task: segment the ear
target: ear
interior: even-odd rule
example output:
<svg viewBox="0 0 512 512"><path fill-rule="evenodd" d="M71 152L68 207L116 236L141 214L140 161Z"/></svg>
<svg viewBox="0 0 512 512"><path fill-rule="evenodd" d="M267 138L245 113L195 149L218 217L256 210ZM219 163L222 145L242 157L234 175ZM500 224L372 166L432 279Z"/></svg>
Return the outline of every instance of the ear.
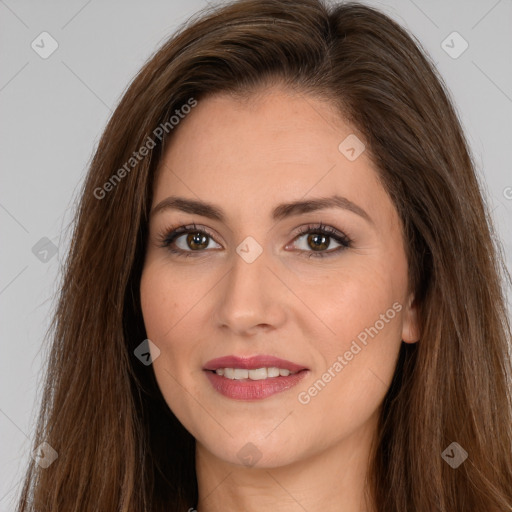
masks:
<svg viewBox="0 0 512 512"><path fill-rule="evenodd" d="M409 297L408 301L403 313L402 335L402 341L406 343L415 343L419 341L420 337L419 322L418 320L419 316L418 305L412 293Z"/></svg>

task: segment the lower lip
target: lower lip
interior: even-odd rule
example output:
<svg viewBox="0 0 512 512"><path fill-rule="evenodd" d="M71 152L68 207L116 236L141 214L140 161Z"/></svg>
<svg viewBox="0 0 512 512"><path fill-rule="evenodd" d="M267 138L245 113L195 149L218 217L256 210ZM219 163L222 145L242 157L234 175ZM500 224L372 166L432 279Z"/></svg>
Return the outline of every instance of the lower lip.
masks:
<svg viewBox="0 0 512 512"><path fill-rule="evenodd" d="M291 388L299 383L309 371L303 370L292 375L286 376L275 377L259 380L235 380L229 379L207 370L206 373L208 378L214 389L223 395L229 398L239 400L260 400L276 394Z"/></svg>

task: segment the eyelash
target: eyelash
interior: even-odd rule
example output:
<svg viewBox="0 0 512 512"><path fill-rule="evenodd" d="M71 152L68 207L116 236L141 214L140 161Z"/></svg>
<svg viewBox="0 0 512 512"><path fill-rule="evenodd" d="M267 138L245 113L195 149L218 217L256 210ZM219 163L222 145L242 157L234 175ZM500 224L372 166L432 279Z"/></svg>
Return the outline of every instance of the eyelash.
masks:
<svg viewBox="0 0 512 512"><path fill-rule="evenodd" d="M306 234L321 234L333 239L342 246L333 250L327 251L299 251L302 253L310 253L304 256L309 258L314 257L329 257L342 251L352 246L352 242L346 235L331 227L320 223L318 224L300 227L294 240ZM206 251L186 251L179 249L172 248L171 244L181 235L192 233L199 233L207 236L215 241L215 237L205 228L199 228L195 224L179 226L175 228L171 227L163 231L158 237L158 247L165 248L175 255L186 257L198 255Z"/></svg>

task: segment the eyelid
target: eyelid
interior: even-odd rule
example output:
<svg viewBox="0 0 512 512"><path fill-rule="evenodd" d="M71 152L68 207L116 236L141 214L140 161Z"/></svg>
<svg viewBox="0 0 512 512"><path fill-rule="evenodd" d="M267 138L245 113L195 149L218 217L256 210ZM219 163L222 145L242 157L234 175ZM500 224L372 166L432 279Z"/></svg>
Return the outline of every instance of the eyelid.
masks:
<svg viewBox="0 0 512 512"><path fill-rule="evenodd" d="M299 238L308 234L315 233L322 234L333 240L340 245L339 247L324 251L310 251L300 250L298 251L300 256L304 256L309 258L314 257L321 258L335 256L347 249L352 247L354 241L347 234L329 225L325 225L321 220L319 223L305 225L297 228L296 232L297 232L291 243L292 245Z"/></svg>
<svg viewBox="0 0 512 512"><path fill-rule="evenodd" d="M352 239L343 232L329 225L324 224L320 221L319 223L309 224L296 228L291 242L286 247L294 243L299 238L308 234L314 233L323 234L329 238L334 239L340 246L333 250L321 251L314 251L298 250L297 252L301 255L320 257L328 257L352 246ZM197 251L178 249L172 249L171 244L178 238L183 235L193 232L203 233L216 243L222 245L216 240L217 236L210 231L206 226L198 225L195 222L190 224L179 224L167 227L157 236L158 242L158 246L166 249L172 253L181 256L198 256L202 253L207 253L212 250L203 250Z"/></svg>
<svg viewBox="0 0 512 512"><path fill-rule="evenodd" d="M320 221L319 223L309 224L297 228L296 233L294 240L298 237L302 236L306 234L314 232L326 234L332 238L336 238L340 239L345 242L349 243L353 242L352 241L349 236L345 233L331 226Z"/></svg>
<svg viewBox="0 0 512 512"><path fill-rule="evenodd" d="M167 248L170 243L180 236L192 232L204 232L210 238L219 244L216 239L217 235L213 233L210 229L205 226L194 223L188 224L178 224L169 226L165 228L157 235L157 239L159 247ZM187 252L194 252L192 251L184 251ZM168 240L172 237L171 241Z"/></svg>

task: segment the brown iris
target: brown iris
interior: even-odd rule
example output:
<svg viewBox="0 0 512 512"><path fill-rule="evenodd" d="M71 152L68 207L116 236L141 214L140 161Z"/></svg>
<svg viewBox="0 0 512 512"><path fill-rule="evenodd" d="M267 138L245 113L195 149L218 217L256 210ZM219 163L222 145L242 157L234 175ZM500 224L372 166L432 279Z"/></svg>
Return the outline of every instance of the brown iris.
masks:
<svg viewBox="0 0 512 512"><path fill-rule="evenodd" d="M208 245L208 236L198 232L193 233L189 233L187 236L187 242L188 246L192 249L205 249Z"/></svg>
<svg viewBox="0 0 512 512"><path fill-rule="evenodd" d="M327 249L327 248L329 244L325 242L325 240L330 237L328 237L322 234L314 233L315 234L310 234L307 239L308 245L312 240L314 245L310 245L310 247L316 251L319 250ZM320 242L319 244L317 236L321 238L322 242Z"/></svg>

